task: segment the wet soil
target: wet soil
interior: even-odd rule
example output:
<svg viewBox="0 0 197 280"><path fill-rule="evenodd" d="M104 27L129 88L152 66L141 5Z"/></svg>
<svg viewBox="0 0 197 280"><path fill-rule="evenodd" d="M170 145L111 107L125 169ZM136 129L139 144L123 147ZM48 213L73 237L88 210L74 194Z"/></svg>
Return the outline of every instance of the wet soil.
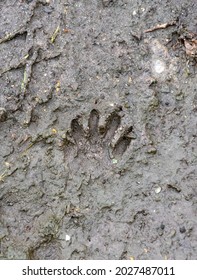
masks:
<svg viewBox="0 0 197 280"><path fill-rule="evenodd" d="M197 259L197 184L197 143L196 139L197 125L197 23L197 2L193 0L166 0L162 1L136 0L76 0L2 0L0 4L0 185L0 259L187 259Z"/></svg>

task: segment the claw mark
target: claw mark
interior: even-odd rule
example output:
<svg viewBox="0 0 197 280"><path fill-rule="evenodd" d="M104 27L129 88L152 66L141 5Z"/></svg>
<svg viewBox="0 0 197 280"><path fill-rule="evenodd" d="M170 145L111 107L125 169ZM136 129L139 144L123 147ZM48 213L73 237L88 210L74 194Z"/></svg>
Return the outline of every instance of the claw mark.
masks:
<svg viewBox="0 0 197 280"><path fill-rule="evenodd" d="M77 117L76 119L72 120L71 124L72 136L75 141L75 142L79 142L81 138L84 138L85 136L84 132L83 127L81 124L80 125Z"/></svg>
<svg viewBox="0 0 197 280"><path fill-rule="evenodd" d="M94 109L94 110L91 111L88 124L89 130L89 135L90 139L94 140L92 141L94 142L98 140L99 136L98 125L99 127L99 115L98 111Z"/></svg>
<svg viewBox="0 0 197 280"><path fill-rule="evenodd" d="M116 144L113 151L113 155L116 157L122 155L127 149L131 142L131 137L129 135L130 131L131 133L133 129L133 127L130 127L124 135L120 137L120 138Z"/></svg>
<svg viewBox="0 0 197 280"><path fill-rule="evenodd" d="M106 126L104 134L104 141L106 142L110 142L111 140L114 136L116 131L120 125L121 121L121 117L115 112L114 113L113 112L107 120L106 125Z"/></svg>

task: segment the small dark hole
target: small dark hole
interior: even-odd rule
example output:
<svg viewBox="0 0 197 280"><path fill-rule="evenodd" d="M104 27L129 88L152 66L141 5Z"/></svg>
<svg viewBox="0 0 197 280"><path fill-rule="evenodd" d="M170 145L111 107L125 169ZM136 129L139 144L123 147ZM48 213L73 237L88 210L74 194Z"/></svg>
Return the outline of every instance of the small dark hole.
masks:
<svg viewBox="0 0 197 280"><path fill-rule="evenodd" d="M186 231L185 227L184 226L180 228L180 233L185 233Z"/></svg>
<svg viewBox="0 0 197 280"><path fill-rule="evenodd" d="M160 227L163 231L165 227L166 226L162 223Z"/></svg>

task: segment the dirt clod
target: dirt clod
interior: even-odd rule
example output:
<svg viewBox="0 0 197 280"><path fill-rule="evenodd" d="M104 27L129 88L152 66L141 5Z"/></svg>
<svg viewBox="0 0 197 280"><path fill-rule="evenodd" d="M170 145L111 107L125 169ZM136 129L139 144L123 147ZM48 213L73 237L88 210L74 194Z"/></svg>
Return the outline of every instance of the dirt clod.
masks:
<svg viewBox="0 0 197 280"><path fill-rule="evenodd" d="M6 112L5 108L1 108L0 106L0 122L2 122L6 121L7 117L7 110Z"/></svg>

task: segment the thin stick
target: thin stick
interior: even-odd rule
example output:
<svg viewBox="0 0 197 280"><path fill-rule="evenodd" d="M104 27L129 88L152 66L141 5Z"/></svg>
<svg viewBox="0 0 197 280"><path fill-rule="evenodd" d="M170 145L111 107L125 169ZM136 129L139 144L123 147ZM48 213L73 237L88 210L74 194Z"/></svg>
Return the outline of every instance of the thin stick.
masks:
<svg viewBox="0 0 197 280"><path fill-rule="evenodd" d="M176 24L176 21L175 21L168 23L160 24L152 28L148 29L144 31L145 33L152 32L159 29L164 29L170 26L172 26Z"/></svg>

